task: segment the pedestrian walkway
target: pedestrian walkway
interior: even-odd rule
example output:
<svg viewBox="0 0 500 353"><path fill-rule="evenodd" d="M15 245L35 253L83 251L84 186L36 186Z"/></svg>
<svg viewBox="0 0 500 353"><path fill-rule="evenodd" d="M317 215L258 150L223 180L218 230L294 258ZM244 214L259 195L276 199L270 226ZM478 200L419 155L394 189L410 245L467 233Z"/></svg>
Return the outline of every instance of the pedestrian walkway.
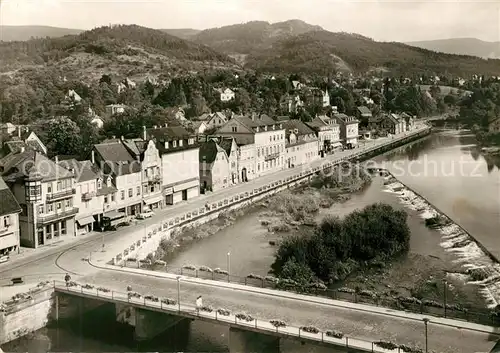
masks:
<svg viewBox="0 0 500 353"><path fill-rule="evenodd" d="M431 323L462 329L497 335L500 337L500 332L499 328L458 320L449 319L402 311L381 307L364 304L353 303L325 298L266 288L261 288L226 282L184 276L180 276L182 282L186 283L197 284L201 286L208 286L231 289L238 291L248 292L290 299L304 301L364 312L368 313L388 316L392 316L404 319L423 322L424 318L429 319ZM91 264L104 270L138 274L142 276L147 276L161 278L176 281L179 275L162 272L158 272L141 269L119 267L92 261Z"/></svg>

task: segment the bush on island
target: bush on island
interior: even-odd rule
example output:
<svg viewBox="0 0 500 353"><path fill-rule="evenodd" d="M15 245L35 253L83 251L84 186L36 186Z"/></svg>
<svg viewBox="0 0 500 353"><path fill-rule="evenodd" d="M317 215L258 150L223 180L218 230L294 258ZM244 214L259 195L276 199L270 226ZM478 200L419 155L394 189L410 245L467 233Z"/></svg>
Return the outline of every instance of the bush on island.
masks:
<svg viewBox="0 0 500 353"><path fill-rule="evenodd" d="M285 322L281 320L278 320L274 319L269 321L274 327L278 328L283 327L283 328L287 326Z"/></svg>
<svg viewBox="0 0 500 353"><path fill-rule="evenodd" d="M146 300L148 300L154 302L159 302L159 298L155 296L151 295L148 295L143 298Z"/></svg>
<svg viewBox="0 0 500 353"><path fill-rule="evenodd" d="M215 268L213 272L218 274L227 275L228 275L228 272L225 270L219 269L221 268Z"/></svg>
<svg viewBox="0 0 500 353"><path fill-rule="evenodd" d="M327 217L318 225L313 233L303 236L293 236L286 239L282 242L277 250L272 268L279 278L289 278L301 284L314 283L316 278L326 282L343 279L358 267L376 261L383 261L408 251L409 247L410 232L407 222L407 213L396 209L389 205L378 203L353 212L342 219L335 217Z"/></svg>
<svg viewBox="0 0 500 353"><path fill-rule="evenodd" d="M177 301L173 299L167 298L162 298L161 301L161 303L168 305L176 305L177 303Z"/></svg>
<svg viewBox="0 0 500 353"><path fill-rule="evenodd" d="M192 265L186 265L182 266L182 268L188 270L195 271L197 270L196 266Z"/></svg>
<svg viewBox="0 0 500 353"><path fill-rule="evenodd" d="M98 291L102 292L107 293L111 292L111 290L103 287L98 287L97 290Z"/></svg>
<svg viewBox="0 0 500 353"><path fill-rule="evenodd" d="M390 350L394 350L398 348L399 347L398 345L391 342L383 341L377 341L379 342L374 342L375 345L384 349Z"/></svg>
<svg viewBox="0 0 500 353"><path fill-rule="evenodd" d="M252 273L246 276L246 277L250 279L254 279L263 280L263 276L257 275Z"/></svg>
<svg viewBox="0 0 500 353"><path fill-rule="evenodd" d="M199 269L199 271L203 272L207 272L212 273L213 271L210 267L204 266L200 266Z"/></svg>

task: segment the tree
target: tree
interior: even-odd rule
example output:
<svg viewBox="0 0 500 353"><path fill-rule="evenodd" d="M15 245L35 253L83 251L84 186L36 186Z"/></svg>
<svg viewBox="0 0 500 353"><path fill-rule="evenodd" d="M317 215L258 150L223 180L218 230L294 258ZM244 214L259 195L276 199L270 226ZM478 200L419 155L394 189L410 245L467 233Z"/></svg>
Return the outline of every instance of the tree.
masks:
<svg viewBox="0 0 500 353"><path fill-rule="evenodd" d="M112 84L112 80L110 75L104 74L100 77L99 83L104 83L110 85Z"/></svg>
<svg viewBox="0 0 500 353"><path fill-rule="evenodd" d="M173 81L168 86L163 88L155 98L154 97L153 104L159 105L163 107L170 107L175 106L176 101L177 97L177 90Z"/></svg>
<svg viewBox="0 0 500 353"><path fill-rule="evenodd" d="M187 105L186 95L185 94L182 85L178 87L177 94L175 101L175 106L184 107Z"/></svg>
<svg viewBox="0 0 500 353"><path fill-rule="evenodd" d="M190 107L187 111L186 113L188 117L196 117L202 115L202 114L210 112L210 110L208 107L204 98L200 92L196 92L193 96Z"/></svg>
<svg viewBox="0 0 500 353"><path fill-rule="evenodd" d="M81 131L77 124L65 116L60 118L57 118L49 122L47 130L48 150L54 155L80 155L82 143L82 136Z"/></svg>

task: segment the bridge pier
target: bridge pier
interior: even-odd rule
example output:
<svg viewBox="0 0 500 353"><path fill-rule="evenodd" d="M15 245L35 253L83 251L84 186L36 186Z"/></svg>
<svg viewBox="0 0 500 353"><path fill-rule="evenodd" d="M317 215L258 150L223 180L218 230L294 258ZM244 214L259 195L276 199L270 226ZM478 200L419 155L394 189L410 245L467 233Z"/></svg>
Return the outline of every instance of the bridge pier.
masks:
<svg viewBox="0 0 500 353"><path fill-rule="evenodd" d="M53 306L51 312L50 318L55 321L72 318L77 316L81 316L87 312L88 312L106 304L106 302L92 299L58 293L56 292L54 295Z"/></svg>
<svg viewBox="0 0 500 353"><path fill-rule="evenodd" d="M253 332L231 327L229 335L229 351L232 353L242 353L240 352L257 353L263 352L270 353L280 353L280 338L274 336Z"/></svg>
<svg viewBox="0 0 500 353"><path fill-rule="evenodd" d="M138 341L148 340L152 339L176 325L183 320L190 320L179 316L143 309L133 307L121 304L115 304L116 316L116 320L119 322L125 323L131 326L135 327L134 338Z"/></svg>

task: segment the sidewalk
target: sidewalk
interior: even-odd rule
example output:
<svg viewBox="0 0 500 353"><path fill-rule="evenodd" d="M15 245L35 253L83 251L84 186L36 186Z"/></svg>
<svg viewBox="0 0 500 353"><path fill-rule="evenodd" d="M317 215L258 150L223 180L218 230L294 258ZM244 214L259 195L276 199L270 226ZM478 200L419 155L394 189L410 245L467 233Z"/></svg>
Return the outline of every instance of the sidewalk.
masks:
<svg viewBox="0 0 500 353"><path fill-rule="evenodd" d="M243 183L208 194L203 195L169 207L155 211L155 215L147 220L139 221L137 225L132 225L118 230L120 237L106 235L106 253L102 254L96 254L96 261L106 262L111 261L113 256L123 251L126 246L135 241L139 240L149 232L148 228L151 229L155 227L165 220L171 219L196 210L208 203L212 204L241 193L247 192L259 187L269 184L277 180L295 175L309 168L319 167L325 163L337 161L343 158L347 158L368 149L391 143L418 133L424 130L428 126L422 125L410 132L405 132L390 139L386 138L374 140L365 143L363 147L340 152L298 167L286 169L251 180L247 183Z"/></svg>

